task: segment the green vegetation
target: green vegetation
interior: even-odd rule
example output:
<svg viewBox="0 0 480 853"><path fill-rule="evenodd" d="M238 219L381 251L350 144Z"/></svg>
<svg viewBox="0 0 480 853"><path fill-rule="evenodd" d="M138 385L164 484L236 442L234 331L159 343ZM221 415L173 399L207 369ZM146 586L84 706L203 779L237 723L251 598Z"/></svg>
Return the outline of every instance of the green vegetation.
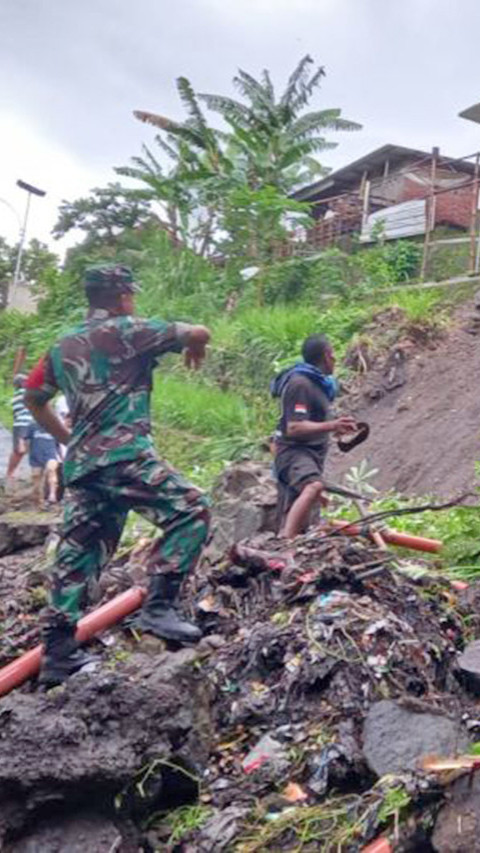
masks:
<svg viewBox="0 0 480 853"><path fill-rule="evenodd" d="M161 828L166 828L169 835L167 845L174 847L180 843L192 832L201 828L207 821L212 814L212 810L209 808L200 804L193 804L175 809L167 813L160 823Z"/></svg>
<svg viewBox="0 0 480 853"><path fill-rule="evenodd" d="M260 814L247 830L245 837L235 849L240 853L265 853L283 848L300 851L312 849L312 844L326 853L335 853L355 845L362 845L363 840L370 835L372 826L385 829L387 833L400 816L404 816L411 804L411 798L400 780L393 775L384 777L364 796L354 795L333 797L318 805L290 808L279 814L275 820L268 820L268 816Z"/></svg>
<svg viewBox="0 0 480 853"><path fill-rule="evenodd" d="M290 227L305 221L310 208L291 199L291 191L326 171L313 155L336 146L324 136L330 132L359 130L360 126L343 118L338 108L305 112L325 75L324 68L316 66L310 56L304 56L294 69L282 94L277 95L268 71L264 70L259 80L241 69L233 80L241 100L216 94L197 94L188 78L178 77L177 90L187 117L181 122L150 112L135 111L136 118L156 128L157 154L144 145L142 157L133 157L131 166L117 167L116 173L140 181L144 198L161 202L165 213L162 223L174 240L192 248L202 257L221 251L224 256L238 256L268 262L277 257ZM222 131L210 123L203 106L223 119Z"/></svg>
<svg viewBox="0 0 480 853"><path fill-rule="evenodd" d="M411 292L392 299L386 294L376 296L371 279L361 281L366 250L351 257L332 249L314 260L278 262L266 267L263 276L264 305L259 305L257 275L245 281L233 260L221 268L187 250L176 250L165 233L151 229L139 233L126 230L116 241L115 257L132 265L143 288L138 300L139 314L206 323L212 327L213 343L208 363L199 374L188 373L178 358L166 357L158 373L152 400L155 429L159 445L172 463L182 467L201 484L207 485L226 461L259 452L261 442L273 429L277 410L267 391L273 373L298 357L301 342L308 333L326 329L341 359L352 339L381 307L401 301L407 317L430 317L432 306L445 299L444 291ZM101 256L94 248L81 258L77 255L64 272L50 271L39 285L41 296L38 315L26 316L13 312L0 313L0 371L4 381L0 391L0 415L6 424L10 422L11 372L15 350L21 345L27 345L27 365L31 365L59 335L78 322L85 310L80 278L82 266ZM352 280L359 280L358 289L349 283L340 287L345 269ZM346 369L339 366L339 376L346 375ZM102 246L103 257L113 256ZM378 246L373 251L381 261Z"/></svg>
<svg viewBox="0 0 480 853"><path fill-rule="evenodd" d="M470 581L477 577L480 570L480 515L477 506L458 506L442 511L427 510L421 513L395 516L386 519L385 524L399 531L442 541L444 546L440 554L431 555L412 552L412 558L432 568L444 571L453 579ZM368 513L374 513L422 506L428 503L440 503L433 497L425 497L408 500L393 494L373 501L368 508ZM365 466L361 464L346 479L350 488L360 489L366 496L372 497L371 493L373 472L364 470ZM348 519L357 518L358 514L349 503L338 512L339 516ZM362 475L362 481L356 475L359 468Z"/></svg>
<svg viewBox="0 0 480 853"><path fill-rule="evenodd" d="M444 290L437 289L376 294L375 264L383 271L385 250L378 246L349 255L332 249L311 260L299 259L273 263L245 281L239 264L232 259L220 268L189 250L175 248L165 233L152 228L138 232L126 229L116 240L115 247L103 245L100 249L89 244L83 255L76 254L63 272L49 270L37 287L41 295L38 315L26 316L10 311L0 314L0 371L4 381L0 389L0 418L10 424L11 373L15 350L21 345L27 346L27 365L31 365L57 337L81 319L85 309L80 279L83 267L95 259L112 257L132 265L143 288L138 298L139 314L206 323L213 329L213 346L204 370L192 376L176 357L166 357L157 375L152 404L156 435L162 452L199 482L206 486L227 461L260 452L260 445L274 426L277 410L267 391L272 374L298 357L301 342L307 334L326 329L340 359L354 338L379 310L397 303L405 312L406 320L439 323L443 316L436 308L448 298ZM265 304L258 305L259 275ZM339 364L340 378L349 373Z"/></svg>
<svg viewBox="0 0 480 853"><path fill-rule="evenodd" d="M27 368L60 336L80 320L86 310L80 280L88 263L111 260L131 265L142 286L137 302L140 315L209 324L213 336L210 357L202 371L192 376L173 356L163 359L152 396L154 431L161 453L205 488L228 461L262 453L261 446L274 427L278 409L267 393L272 374L298 358L301 342L311 332L326 331L336 350L340 380L350 378L342 358L351 344L366 344L370 354L389 346L410 326L429 332L448 323L448 308L455 298L445 289L412 290L408 284L418 279L422 248L415 239L386 243L379 229L374 246L364 247L356 237L350 241L349 252L330 247L312 257L289 257L300 245L291 231L300 224L309 227L309 207L290 198L293 189L326 170L313 156L333 145L325 134L359 127L343 119L339 109L308 110L325 72L305 56L294 70L282 95L276 93L267 70L258 79L240 70L234 80L240 99L196 94L188 80L180 77L176 84L187 116L181 123L154 113L136 113L136 117L156 128L158 157L148 149L117 172L137 180L139 189L128 190L117 184L95 189L87 196L61 205L54 235L59 237L76 227L84 232L84 241L69 251L61 271L53 254L33 241L25 257L27 274L39 297L38 315L25 316L6 310L0 316L0 420L10 424L11 379L15 353L20 345L27 348ZM477 562L475 521L457 520L466 550L448 553L457 565ZM402 310L393 323L386 322L381 339L371 319L395 305ZM11 277L13 249L0 240L0 266L7 281ZM442 516L422 517L414 523L434 534ZM222 132L212 125L204 110L221 116L225 124ZM437 534L448 539L448 530Z"/></svg>

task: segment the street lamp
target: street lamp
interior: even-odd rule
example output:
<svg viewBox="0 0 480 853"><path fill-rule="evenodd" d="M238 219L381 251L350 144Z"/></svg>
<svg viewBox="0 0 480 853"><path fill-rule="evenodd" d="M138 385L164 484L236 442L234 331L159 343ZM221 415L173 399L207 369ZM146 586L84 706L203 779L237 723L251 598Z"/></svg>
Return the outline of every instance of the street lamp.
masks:
<svg viewBox="0 0 480 853"><path fill-rule="evenodd" d="M20 240L12 287L12 294L14 293L20 276L21 262L24 246L28 219L32 194L43 198L46 194L46 192L36 187L21 180L17 180L17 186L27 192L27 200L25 214L20 236Z"/></svg>
<svg viewBox="0 0 480 853"><path fill-rule="evenodd" d="M480 103L477 103L468 108L465 109L459 113L459 117L461 117L475 122L480 124Z"/></svg>

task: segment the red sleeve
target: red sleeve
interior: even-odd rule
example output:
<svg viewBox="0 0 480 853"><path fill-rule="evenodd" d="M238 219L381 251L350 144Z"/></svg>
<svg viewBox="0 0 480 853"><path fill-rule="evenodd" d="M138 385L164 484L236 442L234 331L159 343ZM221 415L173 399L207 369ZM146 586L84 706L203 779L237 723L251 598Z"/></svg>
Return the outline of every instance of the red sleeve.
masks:
<svg viewBox="0 0 480 853"><path fill-rule="evenodd" d="M43 403L47 402L54 396L58 389L50 356L48 353L38 361L27 377L25 384L26 393L36 402Z"/></svg>
<svg viewBox="0 0 480 853"><path fill-rule="evenodd" d="M37 390L42 388L45 380L45 357L42 357L28 375L25 384L25 388L31 390Z"/></svg>

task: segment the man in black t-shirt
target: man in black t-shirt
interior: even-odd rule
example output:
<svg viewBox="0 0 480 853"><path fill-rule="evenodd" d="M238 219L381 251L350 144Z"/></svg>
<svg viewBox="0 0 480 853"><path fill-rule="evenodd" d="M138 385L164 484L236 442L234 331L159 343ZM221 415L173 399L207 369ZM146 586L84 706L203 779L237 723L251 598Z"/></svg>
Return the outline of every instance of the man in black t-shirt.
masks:
<svg viewBox="0 0 480 853"><path fill-rule="evenodd" d="M302 348L303 362L281 373L272 384L272 393L281 399L281 416L277 431L275 465L279 493L278 512L280 534L290 539L307 528L311 510L315 504L326 502L323 494L322 475L328 448L330 434L343 435L356 431L356 421L348 415L330 419L330 407L336 395L336 383L332 375L335 364L333 349L324 335L312 335L304 341Z"/></svg>

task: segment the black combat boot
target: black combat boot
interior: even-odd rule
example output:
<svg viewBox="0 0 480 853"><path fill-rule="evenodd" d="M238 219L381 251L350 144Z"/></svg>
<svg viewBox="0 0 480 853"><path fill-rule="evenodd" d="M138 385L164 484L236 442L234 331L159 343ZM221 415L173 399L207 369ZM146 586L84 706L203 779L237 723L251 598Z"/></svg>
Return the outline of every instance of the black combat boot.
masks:
<svg viewBox="0 0 480 853"><path fill-rule="evenodd" d="M133 623L134 627L153 634L161 638L187 644L198 642L202 635L200 629L189 621L178 612L176 604L182 580L181 576L172 573L155 575L151 578L147 597L141 610L136 617Z"/></svg>
<svg viewBox="0 0 480 853"><path fill-rule="evenodd" d="M74 635L76 626L71 624L64 617L55 615L46 626L43 631L44 653L43 661L38 683L47 689L63 683L69 676L78 671L87 664L92 662L94 658L86 653L79 647Z"/></svg>

